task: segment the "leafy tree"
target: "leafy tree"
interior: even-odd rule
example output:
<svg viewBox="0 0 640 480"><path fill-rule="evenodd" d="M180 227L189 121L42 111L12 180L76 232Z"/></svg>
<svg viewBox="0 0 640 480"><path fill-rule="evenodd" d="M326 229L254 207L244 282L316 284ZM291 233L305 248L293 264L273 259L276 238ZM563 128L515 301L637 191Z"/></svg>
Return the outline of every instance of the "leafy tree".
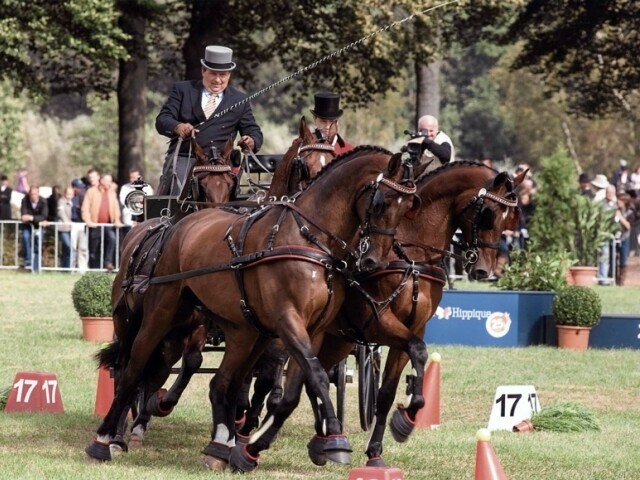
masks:
<svg viewBox="0 0 640 480"><path fill-rule="evenodd" d="M126 37L116 24L118 13L113 0L69 0L62 2L53 2L49 0L34 0L27 2L15 0L5 0L0 5L0 34L3 40L0 44L0 72L17 86L37 97L69 91L84 93L93 90L103 93L112 91L117 62L128 55L122 44Z"/></svg>
<svg viewBox="0 0 640 480"><path fill-rule="evenodd" d="M581 0L530 0L513 21L503 41L510 44L515 40L523 40L523 49L514 64L515 68L527 67L544 78L547 91L554 92L561 88L568 92L568 106L573 110L590 116L614 112L622 107L631 115L637 118L628 97L636 94L640 83L640 58L637 54L637 46L640 39L640 3L626 0L585 1Z"/></svg>
<svg viewBox="0 0 640 480"><path fill-rule="evenodd" d="M577 173L576 166L564 147L558 146L553 154L543 159L541 167L537 173L537 179L539 186L536 195L536 209L531 221L529 230L530 240L541 252L558 253L564 253L572 251L574 230L573 225L573 213L574 199L577 194Z"/></svg>
<svg viewBox="0 0 640 480"><path fill-rule="evenodd" d="M9 175L17 170L22 166L24 161L22 151L23 131L22 127L23 111L25 107L25 103L24 98L11 95L11 84L7 80L0 82L0 124L4 126L0 131L0 172Z"/></svg>

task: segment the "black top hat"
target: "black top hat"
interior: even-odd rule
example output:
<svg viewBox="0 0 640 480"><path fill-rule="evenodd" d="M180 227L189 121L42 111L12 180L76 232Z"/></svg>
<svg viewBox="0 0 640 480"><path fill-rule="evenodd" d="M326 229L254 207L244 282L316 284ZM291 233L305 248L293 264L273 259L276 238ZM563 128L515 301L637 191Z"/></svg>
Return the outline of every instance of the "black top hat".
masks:
<svg viewBox="0 0 640 480"><path fill-rule="evenodd" d="M329 119L338 118L343 115L343 110L339 108L340 96L329 92L319 92L314 95L315 106L310 112L317 117Z"/></svg>

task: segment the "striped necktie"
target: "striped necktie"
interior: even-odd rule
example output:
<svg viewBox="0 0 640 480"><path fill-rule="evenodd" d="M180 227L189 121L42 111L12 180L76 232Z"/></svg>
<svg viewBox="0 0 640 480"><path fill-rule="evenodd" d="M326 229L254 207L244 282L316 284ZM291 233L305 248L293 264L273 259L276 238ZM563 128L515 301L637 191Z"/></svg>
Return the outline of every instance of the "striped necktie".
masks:
<svg viewBox="0 0 640 480"><path fill-rule="evenodd" d="M216 94L211 94L204 108L204 112L206 119L210 119L209 118L218 106L219 96Z"/></svg>

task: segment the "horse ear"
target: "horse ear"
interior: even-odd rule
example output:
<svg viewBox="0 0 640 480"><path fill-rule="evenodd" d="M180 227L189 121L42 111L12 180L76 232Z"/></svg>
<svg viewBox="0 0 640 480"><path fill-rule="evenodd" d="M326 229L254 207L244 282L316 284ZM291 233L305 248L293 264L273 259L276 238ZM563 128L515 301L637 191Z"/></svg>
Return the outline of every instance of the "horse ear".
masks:
<svg viewBox="0 0 640 480"><path fill-rule="evenodd" d="M388 167L387 169L389 177L393 177L399 172L402 165L402 153L400 152L392 155L389 161Z"/></svg>
<svg viewBox="0 0 640 480"><path fill-rule="evenodd" d="M232 138L229 138L225 144L222 151L222 158L225 163L229 163L229 160L231 156L231 154L234 148L234 143Z"/></svg>
<svg viewBox="0 0 640 480"><path fill-rule="evenodd" d="M513 181L514 189L516 188L522 183L526 176L529 170L530 169L526 169L526 170L522 172L515 177Z"/></svg>
<svg viewBox="0 0 640 480"><path fill-rule="evenodd" d="M508 172L504 171L499 173L494 177L493 184L494 187L498 187L505 183L508 179L509 181L509 176Z"/></svg>
<svg viewBox="0 0 640 480"><path fill-rule="evenodd" d="M191 146L198 164L206 164L208 160L208 158L203 148L198 144L194 138L191 138Z"/></svg>
<svg viewBox="0 0 640 480"><path fill-rule="evenodd" d="M414 167L414 178L416 179L420 177L426 170L429 165L429 163L422 163Z"/></svg>
<svg viewBox="0 0 640 480"><path fill-rule="evenodd" d="M301 138L305 138L309 131L308 124L307 124L305 116L303 115L300 120L299 123L299 137Z"/></svg>

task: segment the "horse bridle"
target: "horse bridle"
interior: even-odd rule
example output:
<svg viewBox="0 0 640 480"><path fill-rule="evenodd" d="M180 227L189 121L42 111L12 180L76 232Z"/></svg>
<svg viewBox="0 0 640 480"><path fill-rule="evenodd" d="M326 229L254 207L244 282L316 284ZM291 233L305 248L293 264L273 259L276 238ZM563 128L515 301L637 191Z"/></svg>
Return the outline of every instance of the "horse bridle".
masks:
<svg viewBox="0 0 640 480"><path fill-rule="evenodd" d="M364 220L360 228L359 258L360 258L370 249L370 236L372 233L390 236L395 236L396 232L396 228L390 229L377 227L371 223L371 216L375 214L381 214L384 207L384 200L385 194L379 190L380 184L384 184L391 189L399 193L409 195L415 194L417 187L412 181L409 186L404 186L384 177L384 173L380 173L378 177L364 186L358 194L358 198L367 191L371 190L368 207L367 207Z"/></svg>
<svg viewBox="0 0 640 480"><path fill-rule="evenodd" d="M298 148L297 154L292 163L292 167L298 171L299 175L299 187L302 187L301 183L311 180L311 177L308 165L305 160L309 153L316 151L325 151L331 153L335 158L335 151L332 145L320 143L312 143L314 144L302 145ZM303 155L306 151L307 155Z"/></svg>
<svg viewBox="0 0 640 480"><path fill-rule="evenodd" d="M484 210L490 207L485 206L485 200L490 200L496 203L504 205L509 208L511 207L516 208L518 204L517 200L512 200L506 197L514 197L516 193L510 192L504 197L487 191L486 188L481 188L469 201L463 208L461 214L471 207L475 207L475 214L473 222L472 240L470 243L465 240L453 242L455 246L459 247L464 253L464 258L467 264L476 264L479 258L479 248L489 248L499 250L499 242L492 242L490 243L479 240L478 233Z"/></svg>

